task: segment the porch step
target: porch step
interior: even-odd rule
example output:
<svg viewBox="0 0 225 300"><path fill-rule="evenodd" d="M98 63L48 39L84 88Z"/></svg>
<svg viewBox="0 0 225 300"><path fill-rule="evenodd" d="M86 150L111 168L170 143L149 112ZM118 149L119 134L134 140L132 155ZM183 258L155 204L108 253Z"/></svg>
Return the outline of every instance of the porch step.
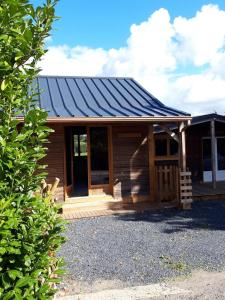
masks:
<svg viewBox="0 0 225 300"><path fill-rule="evenodd" d="M124 203L124 201L116 199L110 196L111 197L100 196L97 201L95 197L84 197L88 199L79 199L76 203L76 199L71 199L62 205L62 212L65 217L71 215L78 215L91 216L93 213L93 216L97 215L101 215L112 214L121 212L129 212L150 210L155 209L166 208L177 206L177 202L163 203L142 202L136 203Z"/></svg>
<svg viewBox="0 0 225 300"><path fill-rule="evenodd" d="M90 199L88 196L88 199L81 199L76 202L76 200L70 200L70 202L66 202L62 205L62 209L63 213L70 213L76 211L86 211L99 210L116 209L120 209L124 203L120 200L116 200L111 197L112 198L109 198L99 197L98 200L94 199Z"/></svg>
<svg viewBox="0 0 225 300"><path fill-rule="evenodd" d="M70 204L87 203L93 203L97 201L114 201L115 199L110 195L103 195L95 196L97 195L93 195L91 196L74 197L67 198L65 202L65 204Z"/></svg>

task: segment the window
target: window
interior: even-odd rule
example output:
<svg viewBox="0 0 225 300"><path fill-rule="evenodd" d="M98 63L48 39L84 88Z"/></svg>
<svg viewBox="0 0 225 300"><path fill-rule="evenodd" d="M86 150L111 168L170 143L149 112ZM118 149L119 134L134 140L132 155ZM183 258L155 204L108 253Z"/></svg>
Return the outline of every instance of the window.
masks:
<svg viewBox="0 0 225 300"><path fill-rule="evenodd" d="M208 139L203 139L203 170L206 171L210 171L212 170L211 163L211 139L206 138Z"/></svg>
<svg viewBox="0 0 225 300"><path fill-rule="evenodd" d="M165 136L165 137L156 138L155 143L155 155L158 156L174 156L178 155L178 143L174 139Z"/></svg>
<svg viewBox="0 0 225 300"><path fill-rule="evenodd" d="M156 139L155 144L155 155L158 156L166 156L167 154L167 139Z"/></svg>
<svg viewBox="0 0 225 300"><path fill-rule="evenodd" d="M170 145L169 149L170 153L170 155L178 155L178 143L177 141L173 139L169 139Z"/></svg>
<svg viewBox="0 0 225 300"><path fill-rule="evenodd" d="M87 156L87 135L85 134L78 134L74 135L74 156Z"/></svg>
<svg viewBox="0 0 225 300"><path fill-rule="evenodd" d="M91 184L93 185L108 184L109 182L109 172L108 151L108 136L107 127L91 127L90 130L90 138L91 170Z"/></svg>
<svg viewBox="0 0 225 300"><path fill-rule="evenodd" d="M217 158L218 166L218 170L225 170L225 138L217 138Z"/></svg>

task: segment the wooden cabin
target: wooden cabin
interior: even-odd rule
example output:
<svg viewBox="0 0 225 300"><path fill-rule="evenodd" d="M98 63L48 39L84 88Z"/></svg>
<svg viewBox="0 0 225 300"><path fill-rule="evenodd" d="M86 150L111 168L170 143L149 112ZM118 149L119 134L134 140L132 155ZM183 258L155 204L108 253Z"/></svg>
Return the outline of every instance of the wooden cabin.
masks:
<svg viewBox="0 0 225 300"><path fill-rule="evenodd" d="M216 196L221 195L221 198L225 196L225 120L225 116L214 113L193 117L191 124L186 130L187 144L187 165L192 173L192 178L196 191L196 195L201 195L201 190L203 195L211 194Z"/></svg>
<svg viewBox="0 0 225 300"><path fill-rule="evenodd" d="M72 209L72 204L82 203L82 205L88 207L91 201L110 199L121 204L142 202L149 203L156 203L165 199L158 196L164 194L166 200L170 190L170 201L179 202L179 170L186 171L185 142L184 130L191 119L190 115L177 109L165 106L132 78L67 77L41 76L37 79L38 89L42 91L38 100L40 106L48 112L48 124L54 131L49 138L48 151L44 163L48 165L48 182L54 181L55 177L59 178L60 182L56 195L56 201L70 204L68 209ZM177 150L171 153L170 160L163 154L159 156L155 151L155 143L154 130L156 126L160 126L166 130L168 136L173 138L173 145ZM174 136L166 124L176 124L179 128L179 133Z"/></svg>
<svg viewBox="0 0 225 300"><path fill-rule="evenodd" d="M214 113L193 117L191 122L188 125L185 131L186 139L186 148L187 168L191 173L193 189L193 198L197 200L220 199L225 199L225 116ZM171 154L177 153L177 146L173 139L163 129L158 127L155 133L155 148L156 159L162 155L172 161ZM172 124L169 127L174 134L178 134L178 127ZM173 157L177 160L179 157Z"/></svg>

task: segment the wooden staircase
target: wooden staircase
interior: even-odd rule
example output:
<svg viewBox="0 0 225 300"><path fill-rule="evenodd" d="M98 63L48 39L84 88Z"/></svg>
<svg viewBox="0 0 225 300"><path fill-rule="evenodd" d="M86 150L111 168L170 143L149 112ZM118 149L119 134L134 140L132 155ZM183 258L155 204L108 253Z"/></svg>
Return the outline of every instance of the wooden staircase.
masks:
<svg viewBox="0 0 225 300"><path fill-rule="evenodd" d="M62 206L63 214L68 213L80 211L86 211L101 210L113 208L119 208L123 201L115 200L112 196L108 195L103 195L105 196L97 196L99 197L93 196L84 197L68 198L66 201Z"/></svg>

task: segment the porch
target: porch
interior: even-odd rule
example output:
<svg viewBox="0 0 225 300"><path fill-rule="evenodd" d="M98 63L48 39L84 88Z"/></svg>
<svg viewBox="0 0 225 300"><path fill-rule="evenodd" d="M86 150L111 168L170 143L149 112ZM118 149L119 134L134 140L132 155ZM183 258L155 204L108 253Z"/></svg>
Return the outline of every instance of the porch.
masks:
<svg viewBox="0 0 225 300"><path fill-rule="evenodd" d="M64 125L65 139L65 165L63 214L67 219L122 213L126 212L143 211L183 205L181 198L181 182L186 183L180 177L181 170L185 170L185 145L184 122L179 122L180 133L177 135L170 134L169 130L165 123L158 122L156 126L161 126L168 131L165 136L165 140L156 138L154 131L156 124L152 123L135 124L98 124L98 126L90 124L84 125ZM183 202L190 202L191 186L187 186L183 184L185 189L185 195ZM100 149L97 145L101 145Z"/></svg>
<svg viewBox="0 0 225 300"><path fill-rule="evenodd" d="M224 199L225 201L225 181L217 181L216 183L216 187L214 187L212 182L194 182L192 183L193 193L193 199L196 200L211 200Z"/></svg>

